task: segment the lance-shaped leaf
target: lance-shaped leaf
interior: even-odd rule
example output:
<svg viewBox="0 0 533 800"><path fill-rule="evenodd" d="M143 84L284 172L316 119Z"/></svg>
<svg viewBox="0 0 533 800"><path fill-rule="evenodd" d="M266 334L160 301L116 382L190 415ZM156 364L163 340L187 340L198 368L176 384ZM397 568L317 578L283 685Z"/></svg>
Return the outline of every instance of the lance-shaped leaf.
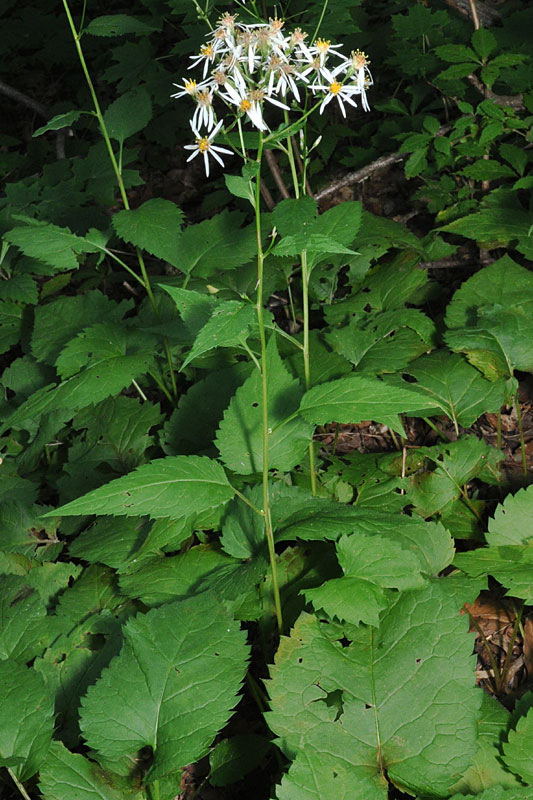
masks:
<svg viewBox="0 0 533 800"><path fill-rule="evenodd" d="M10 427L16 428L29 422L41 415L52 412L72 411L72 415L80 409L117 394L130 384L132 380L147 371L150 367L153 359L150 355L122 355L109 358L80 372L57 386L49 385L33 394L8 417L0 429L0 434Z"/></svg>
<svg viewBox="0 0 533 800"><path fill-rule="evenodd" d="M308 773L322 772L330 787L338 785L338 793L279 794L283 797L349 797L359 800L387 797L386 790L378 793L379 782L385 786L386 778L409 792L443 796L466 769L476 750L476 723L482 694L474 686L471 636L467 634L468 621L458 613L457 605L442 579L418 591L403 593L386 613L378 630L366 627L348 634L341 628L303 613L289 638L282 639L268 686L272 710L266 717L285 755L295 760L294 769L297 774L303 761L308 761ZM292 781L292 768L286 781Z"/></svg>
<svg viewBox="0 0 533 800"><path fill-rule="evenodd" d="M24 762L13 767L14 771L21 781L26 780L36 773L48 750L54 729L54 697L49 693L41 676L32 669L12 660L2 660L0 664L0 760L15 758L22 758Z"/></svg>
<svg viewBox="0 0 533 800"><path fill-rule="evenodd" d="M144 87L138 87L123 94L108 107L104 114L104 120L110 137L122 143L128 138L143 129L150 121L152 117L152 102L149 94Z"/></svg>
<svg viewBox="0 0 533 800"><path fill-rule="evenodd" d="M372 420L386 424L403 435L403 431L398 415L402 413L414 413L420 406L420 396L407 388L391 386L377 379L355 375L350 377L338 379L312 388L303 396L300 406L300 414L308 421L320 425L335 421L341 423L354 423L366 420ZM428 406L437 407L435 401L429 401Z"/></svg>
<svg viewBox="0 0 533 800"><path fill-rule="evenodd" d="M119 774L128 774L133 760L142 748L151 747L153 755L153 763L147 776L147 783L157 780L204 756L218 731L225 725L237 700L236 696L245 673L248 651L244 634L232 617L210 593L162 606L127 622L124 628L125 643L120 654L82 700L81 727L88 745L96 752L101 763Z"/></svg>
<svg viewBox="0 0 533 800"><path fill-rule="evenodd" d="M179 253L179 243L184 215L180 208L170 201L162 198L153 198L143 203L139 208L132 210L123 210L114 215L112 222L117 234L127 242L143 249L155 256L164 260L176 267L180 266Z"/></svg>
<svg viewBox="0 0 533 800"><path fill-rule="evenodd" d="M3 235L6 240L20 248L25 255L38 259L51 266L57 271L77 269L79 265L77 257L81 254L96 252L97 248L83 238L71 233L68 228L62 228L47 222L24 218L25 225L14 228Z"/></svg>
<svg viewBox="0 0 533 800"><path fill-rule="evenodd" d="M144 794L134 791L131 786L125 787L113 784L106 779L106 774L102 770L99 765L78 754L71 753L61 742L54 741L51 746L44 765L40 772L39 787L44 800L124 800L125 795L131 800L143 800ZM116 781L116 776L108 776Z"/></svg>
<svg viewBox="0 0 533 800"><path fill-rule="evenodd" d="M61 516L77 514L99 514L137 516L147 515L154 519L167 517L176 519L224 504L233 497L234 492L221 465L208 457L188 456L176 456L155 460L139 467L128 475L117 479L50 513L46 516Z"/></svg>
<svg viewBox="0 0 533 800"><path fill-rule="evenodd" d="M91 20L88 25L84 28L84 33L96 36L109 37L128 34L143 35L149 34L158 29L147 23L132 16L123 14L110 14L97 17Z"/></svg>
<svg viewBox="0 0 533 800"><path fill-rule="evenodd" d="M246 340L255 320L256 315L254 306L248 303L231 300L218 304L215 308L210 318L198 333L193 345L181 367L182 371L193 359L217 347L229 347L242 346Z"/></svg>

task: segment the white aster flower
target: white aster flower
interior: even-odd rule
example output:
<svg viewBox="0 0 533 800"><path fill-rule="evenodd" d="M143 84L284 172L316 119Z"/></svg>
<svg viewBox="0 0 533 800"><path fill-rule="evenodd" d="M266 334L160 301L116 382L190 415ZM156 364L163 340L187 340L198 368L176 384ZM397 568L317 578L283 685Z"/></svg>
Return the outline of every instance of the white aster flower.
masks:
<svg viewBox="0 0 533 800"><path fill-rule="evenodd" d="M218 153L223 153L233 155L232 151L226 148L214 145L212 142L222 126L223 122L221 119L209 134L208 136L202 136L191 121L191 127L196 138L194 145L185 145L183 149L194 150L187 160L188 162L195 158L198 154L202 154L204 159L205 172L207 177L209 176L209 160L208 156L210 155L223 167L224 163Z"/></svg>
<svg viewBox="0 0 533 800"><path fill-rule="evenodd" d="M197 92L195 97L197 104L192 120L192 122L195 128L200 128L203 124L209 132L215 124L214 112L212 107L213 91L214 90L204 89Z"/></svg>
<svg viewBox="0 0 533 800"><path fill-rule="evenodd" d="M360 94L358 86L343 84L339 82L334 74L328 70L324 70L324 76L328 84L314 84L310 87L313 91L318 90L325 92L325 96L320 107L320 115L328 103L336 99L344 117L346 117L346 112L344 107L344 103L348 103L357 108L357 104L352 99L354 95Z"/></svg>
<svg viewBox="0 0 533 800"><path fill-rule="evenodd" d="M192 79L183 79L183 84L181 85L174 83L173 85L182 91L171 95L172 98L180 98L183 96L188 95L195 98L198 92L200 87L198 85L196 80Z"/></svg>
<svg viewBox="0 0 533 800"><path fill-rule="evenodd" d="M206 44L201 46L199 55L189 57L194 61L189 67L190 70L203 62L203 78L206 77L210 64L213 63L216 54L216 50L213 42L209 42Z"/></svg>
<svg viewBox="0 0 533 800"><path fill-rule="evenodd" d="M307 83L307 78L298 73L294 64L290 63L286 58L282 59L277 56L273 55L270 59L268 66L269 75L268 86L268 95L276 94L285 97L290 90L296 99L300 103L300 95L297 84L295 79L300 79Z"/></svg>

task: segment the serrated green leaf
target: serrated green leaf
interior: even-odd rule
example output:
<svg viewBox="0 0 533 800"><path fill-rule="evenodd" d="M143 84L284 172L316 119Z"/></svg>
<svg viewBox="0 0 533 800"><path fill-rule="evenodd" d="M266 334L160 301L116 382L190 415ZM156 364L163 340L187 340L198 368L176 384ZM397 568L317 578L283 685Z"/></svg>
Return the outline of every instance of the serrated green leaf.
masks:
<svg viewBox="0 0 533 800"><path fill-rule="evenodd" d="M106 780L106 774L97 764L81 755L72 753L59 741L54 741L51 746L45 763L40 773L39 787L44 800L124 800L124 787L116 786ZM127 796L133 800L141 800L144 796L128 787Z"/></svg>
<svg viewBox="0 0 533 800"><path fill-rule="evenodd" d="M0 659L12 658L22 663L28 662L43 651L49 630L45 604L35 589L30 586L25 576L11 575L1 575L0 580Z"/></svg>
<svg viewBox="0 0 533 800"><path fill-rule="evenodd" d="M141 600L148 607L157 606L199 593L198 586L205 580L210 580L213 574L235 564L235 560L210 545L198 545L181 554L170 556L155 556L140 563L131 562L128 567L123 569L120 576L120 588L128 597Z"/></svg>
<svg viewBox="0 0 533 800"><path fill-rule="evenodd" d="M216 302L215 298L211 295L178 287L170 286L163 284L159 284L160 288L167 292L174 301L182 319L192 335L196 336L209 319L215 306Z"/></svg>
<svg viewBox="0 0 533 800"><path fill-rule="evenodd" d="M69 411L73 413L82 408L116 394L130 384L132 380L146 372L151 367L152 357L144 355L125 355L107 359L100 363L86 369L58 385L45 387L34 394L11 414L0 428L0 434L9 428L17 428L45 413Z"/></svg>
<svg viewBox="0 0 533 800"><path fill-rule="evenodd" d="M491 575L508 589L507 595L522 598L529 602L533 597L533 585L531 578L533 567L533 542L520 546L493 546L464 553L457 554L454 560L454 565L469 575L476 577L487 574Z"/></svg>
<svg viewBox="0 0 533 800"><path fill-rule="evenodd" d="M379 627L379 615L387 608L388 602L382 589L374 583L355 577L346 576L330 579L318 587L304 590L306 600L311 603L317 614L323 609L328 616L356 625L361 622L374 627Z"/></svg>
<svg viewBox="0 0 533 800"><path fill-rule="evenodd" d="M114 215L112 219L113 226L117 234L127 242L146 251L176 267L180 266L180 252L179 243L184 215L181 209L173 202L160 198L152 198L133 210L123 210Z"/></svg>
<svg viewBox="0 0 533 800"><path fill-rule="evenodd" d="M533 708L530 708L527 714L519 718L515 728L508 733L508 742L503 744L503 760L507 767L521 779L525 783L533 784L533 754L531 745L533 741Z"/></svg>
<svg viewBox="0 0 533 800"><path fill-rule="evenodd" d="M79 265L78 256L84 253L91 253L96 252L96 248L85 239L71 233L70 229L60 227L44 221L25 219L26 224L12 229L4 234L5 239L16 246L27 256L38 259L51 266L58 271L77 269Z"/></svg>
<svg viewBox="0 0 533 800"><path fill-rule="evenodd" d="M444 45L435 48L435 51L439 58L450 63L463 63L467 61L475 62L479 61L474 51L470 48L463 45ZM471 65L471 71L473 68Z"/></svg>
<svg viewBox="0 0 533 800"><path fill-rule="evenodd" d="M83 32L92 35L97 36L108 37L129 34L141 35L141 36L149 34L158 29L153 26L132 16L124 14L110 14L93 18L85 28Z"/></svg>
<svg viewBox="0 0 533 800"><path fill-rule="evenodd" d="M410 414L420 406L416 393L402 387L392 387L377 379L373 380L367 377L353 376L336 380L310 389L303 397L300 406L300 412L305 419L318 425L335 421L341 423L354 423L369 419L386 424L402 434L402 427L398 417L400 413ZM432 401L430 405L437 406Z"/></svg>
<svg viewBox="0 0 533 800"><path fill-rule="evenodd" d="M184 229L180 242L180 270L188 274L194 271L195 276L207 277L219 270L233 269L246 263L253 258L257 251L257 247L255 225L250 225L243 229L239 227L243 217L239 212L225 212Z"/></svg>
<svg viewBox="0 0 533 800"><path fill-rule="evenodd" d="M385 312L371 312L363 316L357 316L345 327L333 331L327 335L327 340L334 349L355 365L357 372L376 375L387 372L394 372L403 368L411 361L430 349L435 332L433 324L419 309L403 309Z"/></svg>
<svg viewBox="0 0 533 800"><path fill-rule="evenodd" d="M128 475L117 479L44 516L62 516L76 514L98 514L136 516L147 515L154 519L168 517L175 519L224 504L233 497L234 492L221 465L207 457L189 456L176 456L155 460L139 467Z"/></svg>
<svg viewBox="0 0 533 800"><path fill-rule="evenodd" d="M493 517L488 520L488 532L485 536L488 545L518 545L527 544L529 540L533 538L533 485L519 490L513 495L508 495L503 502L497 506Z"/></svg>
<svg viewBox="0 0 533 800"><path fill-rule="evenodd" d="M530 258L533 251L533 246L528 234L531 222L528 212L515 209L498 207L494 208L490 207L477 212L460 218L440 228L440 230L461 235L481 243L491 244L492 246L509 244L516 241L516 249ZM509 288L516 289L512 282ZM495 269L496 261L491 267ZM498 301L503 303L503 297ZM500 280L505 278L502 274ZM508 275L504 280L508 281ZM485 272L489 267L481 272ZM476 305L480 305L479 300Z"/></svg>
<svg viewBox="0 0 533 800"><path fill-rule="evenodd" d="M43 680L35 671L13 660L0 660L0 756L2 760L12 758L23 758L23 763L12 767L20 781L26 781L38 771L47 753L51 741L54 728L54 706L53 697L48 693Z"/></svg>
<svg viewBox="0 0 533 800"><path fill-rule="evenodd" d="M192 360L217 347L229 347L242 346L256 320L255 307L249 303L234 300L230 300L216 305L209 319L198 333L191 349L182 365L182 371Z"/></svg>
<svg viewBox="0 0 533 800"><path fill-rule="evenodd" d="M163 448L168 455L202 454L212 450L214 452L213 443L218 425L235 392L248 376L254 367L247 363L239 363L222 370L209 371L204 378L196 382L181 396L177 407L164 426Z"/></svg>
<svg viewBox="0 0 533 800"><path fill-rule="evenodd" d="M486 181L495 180L506 177L514 177L515 173L511 168L493 159L479 159L461 170L460 174L477 181Z"/></svg>
<svg viewBox="0 0 533 800"><path fill-rule="evenodd" d="M56 115L45 125L37 129L32 135L35 138L49 131L59 130L70 126L84 115L88 115L93 116L91 112L86 112L82 110L73 110L68 112L64 112Z"/></svg>
<svg viewBox="0 0 533 800"><path fill-rule="evenodd" d="M154 760L146 778L148 783L173 773L206 754L214 737L227 721L236 702L236 695L244 676L248 651L243 634L233 619L209 593L163 606L127 622L124 628L125 642L120 654L82 700L81 727L88 746L98 753L99 762L112 766L119 774L130 771L131 761L143 747L152 747Z"/></svg>
<svg viewBox="0 0 533 800"><path fill-rule="evenodd" d="M282 425L284 421L296 411L302 394L299 382L290 376L278 354L275 337L271 336L267 349L269 429L269 467L285 471L290 470L303 459L312 435L312 426L297 417ZM219 426L216 441L221 457L226 466L241 475L262 471L262 435L261 376L257 369L252 374L236 392Z"/></svg>
<svg viewBox="0 0 533 800"><path fill-rule="evenodd" d="M212 786L225 786L239 780L258 766L265 756L270 746L270 741L263 736L248 733L234 736L229 739L224 739L217 744L209 756L210 768L209 781Z"/></svg>
<svg viewBox="0 0 533 800"><path fill-rule="evenodd" d="M55 365L58 373L62 379L70 378L86 366L92 366L108 359L118 357L126 354L126 331L123 325L113 323L101 322L84 329L65 346L58 357Z"/></svg>
<svg viewBox="0 0 533 800"><path fill-rule="evenodd" d="M471 39L473 46L480 58L487 59L494 51L497 48L498 44L497 40L493 33L486 28L480 26L473 34Z"/></svg>
<svg viewBox="0 0 533 800"><path fill-rule="evenodd" d="M289 639L282 639L268 685L272 710L266 717L284 753L291 759L304 753L317 770L324 764L324 743L327 742L327 758L334 758L338 766L340 797L346 782L354 792L360 781L375 776L386 787L386 778L413 793L444 795L466 768L476 749L476 723L482 694L475 689L468 623L459 613L454 600L446 595L445 581L437 581L419 591L403 593L386 613L378 631L368 628L349 633L350 645L343 630L305 614L300 617Z"/></svg>
<svg viewBox="0 0 533 800"><path fill-rule="evenodd" d="M310 232L309 234L303 233L285 236L273 251L275 255L282 256L298 256L303 250L307 250L311 253L324 255L329 254L348 254L353 255L354 251L350 249L330 238L320 233Z"/></svg>
<svg viewBox="0 0 533 800"><path fill-rule="evenodd" d="M249 181L240 176L225 174L224 176L226 187L231 194L237 197L248 200L253 206L254 198L253 189Z"/></svg>
<svg viewBox="0 0 533 800"><path fill-rule="evenodd" d="M449 800L530 800L531 791L530 787L526 787L506 788L502 786L495 786L485 790L479 794L456 794Z"/></svg>
<svg viewBox="0 0 533 800"><path fill-rule="evenodd" d="M416 383L408 383L409 388L435 403L457 426L470 427L484 412L497 412L505 402L506 394L505 380L493 382L487 380L461 357L441 349L429 355L424 356L404 367L404 372L416 379ZM396 381L392 381L396 386Z"/></svg>
<svg viewBox="0 0 533 800"><path fill-rule="evenodd" d="M0 301L0 353L6 352L10 347L18 342L22 331L22 323L23 307L13 302L7 301Z"/></svg>
<svg viewBox="0 0 533 800"><path fill-rule="evenodd" d="M144 87L139 87L124 94L111 104L104 113L104 120L109 136L122 144L126 139L142 130L152 119L152 105L149 93Z"/></svg>
<svg viewBox="0 0 533 800"><path fill-rule="evenodd" d="M118 568L128 561L142 545L148 533L147 526L144 520L110 517L99 517L92 526L81 533L69 546L69 552L72 557L79 557L90 563L100 563L114 568Z"/></svg>
<svg viewBox="0 0 533 800"><path fill-rule="evenodd" d="M295 235L302 232L302 228L312 230L317 214L317 205L313 198L305 195L297 199L288 198L283 200L274 207L273 214L273 221L277 231L282 237Z"/></svg>

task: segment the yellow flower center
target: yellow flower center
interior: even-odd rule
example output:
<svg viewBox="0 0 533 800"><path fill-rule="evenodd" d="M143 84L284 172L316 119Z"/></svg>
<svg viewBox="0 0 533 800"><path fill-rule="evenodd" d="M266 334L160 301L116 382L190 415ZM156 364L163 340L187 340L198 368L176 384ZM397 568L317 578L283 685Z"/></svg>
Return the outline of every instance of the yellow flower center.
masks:
<svg viewBox="0 0 533 800"><path fill-rule="evenodd" d="M197 95L197 101L199 105L202 105L207 107L211 106L211 97L208 91L200 91Z"/></svg>
<svg viewBox="0 0 533 800"><path fill-rule="evenodd" d="M203 137L195 140L198 147L198 149L200 153L204 153L208 151L210 147L210 143L208 137Z"/></svg>
<svg viewBox="0 0 533 800"><path fill-rule="evenodd" d="M330 40L325 40L320 38L316 40L316 46L318 51L322 53L326 53L327 52L329 48L331 43Z"/></svg>
<svg viewBox="0 0 533 800"><path fill-rule="evenodd" d="M252 103L247 99L245 98L241 100L239 108L241 112L246 112L250 110L252 106Z"/></svg>
<svg viewBox="0 0 533 800"><path fill-rule="evenodd" d="M184 87L186 91L187 92L193 96L196 92L197 82L193 79L189 80L185 80L184 83Z"/></svg>
<svg viewBox="0 0 533 800"><path fill-rule="evenodd" d="M207 45L202 45L200 49L200 55L207 58L211 59L212 58L214 54L213 47L211 44L205 44Z"/></svg>
<svg viewBox="0 0 533 800"><path fill-rule="evenodd" d="M330 85L329 90L332 94L337 95L341 89L342 88L342 84L337 81L335 81Z"/></svg>
<svg viewBox="0 0 533 800"><path fill-rule="evenodd" d="M358 49L358 50L351 52L351 57L353 66L356 70L363 67L370 63L366 54L362 51Z"/></svg>

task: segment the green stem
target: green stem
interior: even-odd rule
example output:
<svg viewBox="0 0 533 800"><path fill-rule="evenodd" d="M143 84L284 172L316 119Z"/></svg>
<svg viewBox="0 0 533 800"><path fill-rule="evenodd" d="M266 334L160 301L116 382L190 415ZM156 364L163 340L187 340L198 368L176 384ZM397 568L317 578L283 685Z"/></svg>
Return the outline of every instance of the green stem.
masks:
<svg viewBox="0 0 533 800"><path fill-rule="evenodd" d="M263 303L264 271L264 256L262 246L262 239L260 209L260 170L263 148L263 137L260 135L257 157L259 168L255 181L255 211L257 246L257 267L258 267L256 308L261 350L262 417L262 456L263 512L265 523L265 529L272 575L272 583L277 622L280 635L283 630L283 621L277 571L277 566L271 515L269 484L269 468L268 459L269 437L268 398L268 373L266 347L266 338Z"/></svg>
<svg viewBox="0 0 533 800"><path fill-rule="evenodd" d="M19 780L12 769L8 767L7 770L9 774L23 798L26 800L31 800L30 795L26 791L23 785Z"/></svg>
<svg viewBox="0 0 533 800"><path fill-rule="evenodd" d="M522 418L519 400L518 388L514 396L515 406L518 426L520 438L520 442L522 465L523 473L524 477L527 477L527 456L525 448L525 444L523 427Z"/></svg>
<svg viewBox="0 0 533 800"><path fill-rule="evenodd" d="M312 43L315 41L321 25L327 9L328 4L328 0L325 0L323 6L318 22L312 37L311 42Z"/></svg>
<svg viewBox="0 0 533 800"><path fill-rule="evenodd" d="M423 421L438 435L441 440L447 443L451 441L449 437L436 427L436 425L432 422L430 418L422 417Z"/></svg>
<svg viewBox="0 0 533 800"><path fill-rule="evenodd" d="M309 277L307 257L307 251L305 248L301 254L302 286L303 326L303 349L304 371L305 387L307 392L311 387L310 359L309 338L309 297L308 293L309 283ZM312 495L315 496L317 487L316 480L316 474L314 444L312 438L309 444L309 457L311 484Z"/></svg>
<svg viewBox="0 0 533 800"><path fill-rule="evenodd" d="M246 504L260 516L264 516L263 511L255 506L246 496L234 487L232 487L236 495Z"/></svg>
<svg viewBox="0 0 533 800"><path fill-rule="evenodd" d="M81 67L85 77L102 134L115 176L125 211L130 209L129 202L123 180L120 167L116 159L99 102L84 56L80 41L81 35L76 28L67 0L62 0L74 41ZM153 293L142 254L137 246L136 252L146 292L155 314L159 316ZM170 372L173 396L177 398L177 390L175 376L168 341L164 336L164 348Z"/></svg>

